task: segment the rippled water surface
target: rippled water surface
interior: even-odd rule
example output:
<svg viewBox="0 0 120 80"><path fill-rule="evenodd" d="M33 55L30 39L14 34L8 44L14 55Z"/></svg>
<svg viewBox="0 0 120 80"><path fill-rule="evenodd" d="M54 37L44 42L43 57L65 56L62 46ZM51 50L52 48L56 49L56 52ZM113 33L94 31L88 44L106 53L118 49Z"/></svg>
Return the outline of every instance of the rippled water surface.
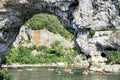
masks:
<svg viewBox="0 0 120 80"><path fill-rule="evenodd" d="M64 69L65 68L58 68L44 67L40 67L38 68L29 68L13 69L9 69L8 71L12 73L14 79L12 80L120 80L120 74L107 74L103 75L97 74L87 75L83 75L81 74L83 70L81 69L72 69L72 73L65 72Z"/></svg>

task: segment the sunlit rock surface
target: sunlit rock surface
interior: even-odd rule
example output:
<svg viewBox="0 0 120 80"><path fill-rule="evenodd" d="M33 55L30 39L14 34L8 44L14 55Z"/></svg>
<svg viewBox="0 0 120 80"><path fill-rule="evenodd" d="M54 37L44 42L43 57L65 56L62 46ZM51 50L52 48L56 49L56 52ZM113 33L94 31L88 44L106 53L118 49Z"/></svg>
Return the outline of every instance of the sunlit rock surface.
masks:
<svg viewBox="0 0 120 80"><path fill-rule="evenodd" d="M55 14L59 19L66 29L74 35L75 37L74 42L75 40L75 44L79 51L83 53L90 59L87 60L90 60L98 62L103 62L107 60L102 57L105 57L101 55L105 54L106 55L108 50L111 49L116 50L120 50L120 30L119 32L120 26L120 0L0 0L0 58L2 59L6 55L15 39L18 33L21 26L35 14L44 13Z"/></svg>
<svg viewBox="0 0 120 80"><path fill-rule="evenodd" d="M50 47L50 45L56 41L59 41L61 44L62 45L65 47L73 48L74 46L74 42L70 40L66 39L59 34L56 34L49 31L45 29L35 30L28 29L27 26L22 26L17 37L16 38L16 39L13 44L13 46L17 47L20 46L27 46L27 47L35 45L39 46L44 45Z"/></svg>

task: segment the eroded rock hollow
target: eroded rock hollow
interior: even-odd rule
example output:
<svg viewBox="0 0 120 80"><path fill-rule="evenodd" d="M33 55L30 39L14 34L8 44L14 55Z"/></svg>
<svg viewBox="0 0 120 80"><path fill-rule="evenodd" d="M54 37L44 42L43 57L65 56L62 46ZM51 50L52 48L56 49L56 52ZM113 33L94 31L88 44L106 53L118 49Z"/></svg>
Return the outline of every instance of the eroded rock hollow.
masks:
<svg viewBox="0 0 120 80"><path fill-rule="evenodd" d="M103 55L106 55L108 50L111 49L116 50L120 50L120 30L119 32L120 26L120 0L0 0L0 59L2 60L4 57L8 52L18 33L21 26L34 15L36 14L43 13L55 14L59 19L66 29L70 32L76 37L74 38L75 44L78 50L83 53L88 57L88 60L90 57L91 60L96 62L105 61Z"/></svg>

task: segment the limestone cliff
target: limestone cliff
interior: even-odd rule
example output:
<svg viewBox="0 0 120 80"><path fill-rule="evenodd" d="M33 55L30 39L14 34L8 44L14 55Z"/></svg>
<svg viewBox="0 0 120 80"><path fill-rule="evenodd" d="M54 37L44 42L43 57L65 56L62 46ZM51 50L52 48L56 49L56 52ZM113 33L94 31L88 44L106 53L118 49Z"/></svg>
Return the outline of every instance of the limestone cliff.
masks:
<svg viewBox="0 0 120 80"><path fill-rule="evenodd" d="M0 0L0 58L2 59L6 54L10 48L10 47L14 41L18 33L21 26L29 19L35 14L41 13L45 13L54 14L56 15L67 30L75 35L75 43L78 50L85 54L85 55L93 61L99 62L104 60L102 57L103 54L107 54L107 50L111 49L116 50L120 50L120 30L119 32L120 26L120 0Z"/></svg>
<svg viewBox="0 0 120 80"><path fill-rule="evenodd" d="M64 38L64 37L59 34L56 34L49 31L45 29L35 30L28 29L27 26L22 26L17 37L16 38L16 39L13 44L15 47L22 46L20 45L25 46L29 46L27 47L31 46L36 45L38 46L43 45L50 47L50 43L51 44L56 41L59 41L62 45L66 47L73 48L74 46L73 41L68 40Z"/></svg>

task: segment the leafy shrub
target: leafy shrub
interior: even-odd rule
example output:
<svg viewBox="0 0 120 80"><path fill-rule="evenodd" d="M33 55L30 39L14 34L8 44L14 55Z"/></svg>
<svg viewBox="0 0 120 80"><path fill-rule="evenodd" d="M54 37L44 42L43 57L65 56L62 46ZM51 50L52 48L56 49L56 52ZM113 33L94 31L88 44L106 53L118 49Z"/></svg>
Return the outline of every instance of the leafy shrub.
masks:
<svg viewBox="0 0 120 80"><path fill-rule="evenodd" d="M72 34L67 31L61 24L57 17L53 15L45 14L38 14L34 16L29 20L28 21L27 23L26 21L26 25L29 29L30 28L34 30L41 29L46 29L54 33L59 34L67 39L72 39L73 35L72 37Z"/></svg>
<svg viewBox="0 0 120 80"><path fill-rule="evenodd" d="M94 17L98 12L98 10L96 9L94 9L93 14Z"/></svg>
<svg viewBox="0 0 120 80"><path fill-rule="evenodd" d="M73 50L75 49L70 48L66 48L62 45L61 44L59 41L54 41L56 42L52 43L50 47L44 46L45 45L38 46L34 45L31 47L25 47L21 46L17 48L13 47L12 48L10 52L6 57L6 63L9 64L15 63L26 64L41 63L49 63L64 62L68 62L69 64L72 63L72 60L75 55L77 55L77 51ZM36 55L31 54L32 50L36 50L40 53Z"/></svg>
<svg viewBox="0 0 120 80"><path fill-rule="evenodd" d="M54 41L56 42L52 43L50 48L47 47L46 50L44 46L43 48L44 48L42 52L38 55L37 56L39 59L40 63L51 63L55 62L53 63L60 62L68 62L69 64L72 63L72 58L75 57L73 56L77 54L77 51L75 52L76 51L70 48L67 48L67 49L61 45L62 44L58 41Z"/></svg>
<svg viewBox="0 0 120 80"><path fill-rule="evenodd" d="M108 61L112 64L116 64L114 63L119 64L120 64L120 51L109 51L107 55Z"/></svg>
<svg viewBox="0 0 120 80"><path fill-rule="evenodd" d="M13 47L12 48L10 52L6 57L6 63L9 64L15 63L26 64L36 63L38 61L36 57L31 54L31 52L32 50L26 47L21 46L17 48Z"/></svg>
<svg viewBox="0 0 120 80"><path fill-rule="evenodd" d="M17 48L19 49L18 50L19 52L17 58L18 56L17 60L19 63L24 64L35 63L34 58L35 60L35 55L34 57L31 53L32 50L31 50L26 47L21 46Z"/></svg>
<svg viewBox="0 0 120 80"><path fill-rule="evenodd" d="M119 16L120 14L120 2L119 3L118 1L117 6L119 12Z"/></svg>
<svg viewBox="0 0 120 80"><path fill-rule="evenodd" d="M11 74L6 71L0 71L0 80L12 80L12 78Z"/></svg>
<svg viewBox="0 0 120 80"><path fill-rule="evenodd" d="M96 31L91 29L89 32L89 34L88 38L92 38L94 36Z"/></svg>
<svg viewBox="0 0 120 80"><path fill-rule="evenodd" d="M17 63L18 53L19 53L18 49L12 46L12 47L8 55L7 57L6 55L6 62L9 64L13 63Z"/></svg>

